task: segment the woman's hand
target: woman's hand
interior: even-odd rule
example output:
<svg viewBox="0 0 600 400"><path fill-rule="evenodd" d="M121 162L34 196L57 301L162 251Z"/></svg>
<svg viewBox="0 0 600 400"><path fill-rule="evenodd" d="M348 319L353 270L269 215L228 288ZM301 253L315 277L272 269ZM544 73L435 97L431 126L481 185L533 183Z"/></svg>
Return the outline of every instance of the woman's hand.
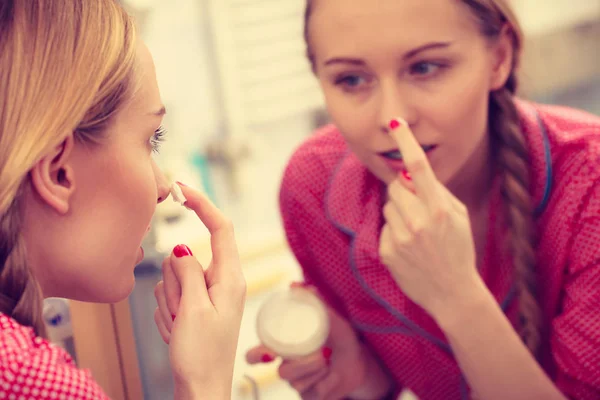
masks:
<svg viewBox="0 0 600 400"><path fill-rule="evenodd" d="M406 122L398 120L399 124L391 123L392 132L403 158L408 174L399 177L388 186L388 199L383 211L386 222L381 233L379 253L382 260L406 295L436 318L469 297L473 290L480 290L483 284L476 267L475 250L467 208L447 190L436 178L425 153L413 135Z"/></svg>
<svg viewBox="0 0 600 400"><path fill-rule="evenodd" d="M302 358L291 360L284 360L279 368L279 376L288 382L300 395L303 400L338 400L349 396L353 399L374 399L383 397L391 389L391 381L366 346L360 342L351 325L331 308L327 307L330 319L330 334L325 348L314 354ZM248 351L246 358L250 364L269 362L273 361L278 355L264 346L260 345ZM316 290L312 288L306 288L316 294Z"/></svg>
<svg viewBox="0 0 600 400"><path fill-rule="evenodd" d="M176 399L208 398L213 399L230 399L234 361L245 300L246 286L240 263L232 225L210 201L200 192L184 186L182 190L187 199L186 206L194 211L211 233L212 261L206 273L186 245L178 245L163 263L163 280L157 284L155 290L158 306L155 312L155 321L164 341L169 344L170 359L176 386Z"/></svg>

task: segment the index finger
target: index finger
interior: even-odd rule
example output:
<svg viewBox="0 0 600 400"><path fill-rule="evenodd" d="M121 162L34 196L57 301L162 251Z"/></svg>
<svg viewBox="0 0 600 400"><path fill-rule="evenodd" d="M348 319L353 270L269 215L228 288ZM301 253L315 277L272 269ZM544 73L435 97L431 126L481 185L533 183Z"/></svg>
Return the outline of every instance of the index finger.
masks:
<svg viewBox="0 0 600 400"><path fill-rule="evenodd" d="M216 206L200 191L189 187L177 181L177 183L186 199L184 205L196 213L211 235L211 243L213 263L220 265L224 263L230 267L238 263L228 263L229 260L236 260L239 256L232 224Z"/></svg>
<svg viewBox="0 0 600 400"><path fill-rule="evenodd" d="M437 180L423 149L414 136L407 122L400 118L395 118L390 123L390 128L391 134L396 141L407 171L410 175L415 187L416 195L428 202L434 200L437 196Z"/></svg>

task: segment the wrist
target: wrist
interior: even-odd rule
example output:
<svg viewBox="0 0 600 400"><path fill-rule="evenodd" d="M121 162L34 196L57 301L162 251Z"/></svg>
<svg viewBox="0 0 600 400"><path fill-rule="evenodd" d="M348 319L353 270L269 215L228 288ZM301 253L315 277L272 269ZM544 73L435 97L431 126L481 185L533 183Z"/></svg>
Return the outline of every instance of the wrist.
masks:
<svg viewBox="0 0 600 400"><path fill-rule="evenodd" d="M491 306L498 307L496 300L482 280L478 279L470 286L468 290L464 290L458 295L440 305L437 309L433 316L441 330L448 335L456 329L468 326L469 321L473 318L484 313Z"/></svg>
<svg viewBox="0 0 600 400"><path fill-rule="evenodd" d="M219 384L215 382L208 382L204 384L186 382L188 383L177 383L176 381L174 391L174 400L202 400L206 399L225 400L231 400L231 389L230 385Z"/></svg>

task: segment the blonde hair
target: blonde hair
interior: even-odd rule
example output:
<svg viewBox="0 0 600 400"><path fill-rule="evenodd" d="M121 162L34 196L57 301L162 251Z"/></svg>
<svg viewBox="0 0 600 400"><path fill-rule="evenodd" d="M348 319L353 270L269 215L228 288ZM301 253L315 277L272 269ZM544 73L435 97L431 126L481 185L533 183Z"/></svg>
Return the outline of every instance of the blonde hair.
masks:
<svg viewBox="0 0 600 400"><path fill-rule="evenodd" d="M133 22L116 0L26 0L3 0L0 4L0 264L0 311L16 319L19 323L33 327L40 336L46 333L41 315L42 294L26 262L26 249L21 235L22 197L31 168L41 159L73 133L78 143L99 143L106 128L114 115L135 89L134 75L136 54L136 40Z"/></svg>
<svg viewBox="0 0 600 400"><path fill-rule="evenodd" d="M535 254L534 247L532 202L529 187L530 176L527 145L519 124L519 115L515 105L514 98L518 85L516 72L519 64L523 42L523 35L517 18L507 0L459 0L472 14L479 25L481 33L491 40L496 40L501 34L503 28L508 25L514 50L512 69L504 87L489 94L489 125L496 160L502 180L502 193L509 232L506 245L513 258L516 290L519 300L520 333L523 340L532 353L536 356L540 343L540 333L543 324L539 305L536 300ZM304 35L307 47L307 56L315 71L315 59L310 45L309 28L309 20L314 7L315 0L306 0Z"/></svg>

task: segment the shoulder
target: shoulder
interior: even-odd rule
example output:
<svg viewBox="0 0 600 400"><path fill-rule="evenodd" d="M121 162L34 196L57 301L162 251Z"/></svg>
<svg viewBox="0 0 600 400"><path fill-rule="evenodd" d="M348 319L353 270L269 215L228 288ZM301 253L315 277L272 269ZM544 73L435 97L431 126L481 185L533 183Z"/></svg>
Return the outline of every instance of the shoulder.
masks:
<svg viewBox="0 0 600 400"><path fill-rule="evenodd" d="M548 140L548 144L550 148L552 168L552 178L556 190L567 189L574 195L580 195L589 190L600 178L600 117L586 112L568 107L528 103L536 112L536 118L530 117L529 123L524 116L525 125L536 126L531 130L537 130L537 124L543 130ZM536 141L530 137L530 142L537 146Z"/></svg>
<svg viewBox="0 0 600 400"><path fill-rule="evenodd" d="M579 135L589 132L593 132L600 133L600 117L582 110L558 105L551 105L533 104L539 113L542 120L548 127L549 131L556 135L562 136L567 139L573 139Z"/></svg>
<svg viewBox="0 0 600 400"><path fill-rule="evenodd" d="M102 390L92 378L89 372L78 369L69 355L62 349L54 345L45 339L36 336L31 328L19 325L16 321L0 313L0 380L6 384L0 388L0 398L23 395L39 399L61 398L70 396L83 399L108 399Z"/></svg>
<svg viewBox="0 0 600 400"><path fill-rule="evenodd" d="M328 125L315 132L296 149L290 159L285 169L281 186L281 201L300 193L307 193L320 198L324 197L330 179L340 162L348 151L347 145L338 129L332 125Z"/></svg>
<svg viewBox="0 0 600 400"><path fill-rule="evenodd" d="M548 105L532 104L534 108L539 116L539 120L543 126L552 145L553 152L557 155L553 158L557 161L567 158L577 157L586 162L597 162L600 156L600 117L577 109L562 106Z"/></svg>

